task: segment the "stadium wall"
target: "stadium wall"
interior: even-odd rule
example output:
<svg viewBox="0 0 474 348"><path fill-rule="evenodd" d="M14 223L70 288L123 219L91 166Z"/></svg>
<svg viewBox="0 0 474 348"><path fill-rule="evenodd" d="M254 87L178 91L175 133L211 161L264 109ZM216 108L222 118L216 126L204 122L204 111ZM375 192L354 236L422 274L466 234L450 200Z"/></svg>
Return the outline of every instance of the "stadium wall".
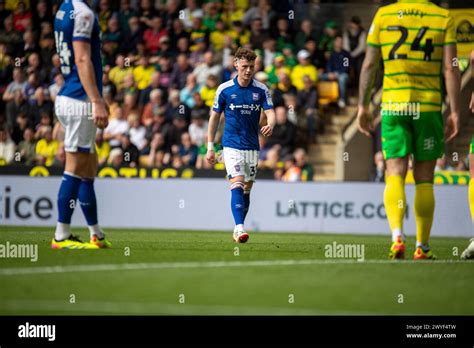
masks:
<svg viewBox="0 0 474 348"><path fill-rule="evenodd" d="M375 234L388 234L383 203L383 184L370 183L285 183L259 180L252 191L251 206L246 225L252 231ZM96 190L99 202L99 212L100 222L104 227L215 230L233 230L233 221L229 207L229 191L227 181L218 179L169 180L137 179L118 179L97 179ZM54 226L56 219L56 197L61 177L42 178L19 176L2 176L0 182L0 225L39 226ZM435 192L437 198L433 236L472 237L472 232L466 186L454 186L436 185ZM408 235L415 235L413 208L410 203L406 216L406 231ZM72 225L84 225L85 221L80 211L75 211ZM413 202L414 185L407 185L407 202Z"/></svg>

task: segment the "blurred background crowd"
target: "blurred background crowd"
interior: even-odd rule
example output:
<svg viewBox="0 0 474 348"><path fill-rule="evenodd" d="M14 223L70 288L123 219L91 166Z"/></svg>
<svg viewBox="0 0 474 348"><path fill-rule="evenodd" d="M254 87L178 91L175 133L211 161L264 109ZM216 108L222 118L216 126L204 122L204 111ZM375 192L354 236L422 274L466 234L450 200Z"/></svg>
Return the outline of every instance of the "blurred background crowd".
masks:
<svg viewBox="0 0 474 348"><path fill-rule="evenodd" d="M339 23L329 19L316 29L303 11L294 13L287 2L264 0L232 0L210 1L182 0L157 1L145 0L99 0L90 4L97 14L102 33L103 95L110 107L110 123L106 129L97 133L96 144L100 165L138 167L210 168L205 159L207 143L207 121L217 87L221 83L235 77L232 54L240 46L252 48L258 53L255 77L271 89L277 117L277 124L271 137L261 139L260 168L274 170L276 179L293 181L313 179L313 169L307 159L308 145L314 143L325 127L324 111L319 108L318 82L335 81L338 87L337 108L344 109L349 101L348 92L356 93L357 78L364 55L366 34L359 17L352 17L349 23ZM0 92L2 96L0 116L0 164L64 165L63 129L55 117L54 100L64 82L60 69L60 58L56 55L53 22L59 1L0 1Z"/></svg>

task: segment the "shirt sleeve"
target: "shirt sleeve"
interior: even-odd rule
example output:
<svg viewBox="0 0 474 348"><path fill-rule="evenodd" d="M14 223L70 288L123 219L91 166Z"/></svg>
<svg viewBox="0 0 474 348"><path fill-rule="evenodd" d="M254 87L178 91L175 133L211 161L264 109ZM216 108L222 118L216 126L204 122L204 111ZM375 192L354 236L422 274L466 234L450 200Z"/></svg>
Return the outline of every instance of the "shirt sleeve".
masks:
<svg viewBox="0 0 474 348"><path fill-rule="evenodd" d="M445 35L444 41L444 45L456 44L457 40L456 39L455 25L454 18L450 15L449 14L448 18Z"/></svg>
<svg viewBox="0 0 474 348"><path fill-rule="evenodd" d="M75 9L74 17L73 40L85 41L89 42L91 38L95 20L94 13L88 8L84 7L79 7Z"/></svg>
<svg viewBox="0 0 474 348"><path fill-rule="evenodd" d="M216 92L216 94L214 98L214 103L212 109L214 111L218 113L221 113L225 108L225 99L222 88L218 88Z"/></svg>
<svg viewBox="0 0 474 348"><path fill-rule="evenodd" d="M263 101L262 105L264 110L268 110L273 108L273 103L271 95L269 89L265 86L263 89Z"/></svg>
<svg viewBox="0 0 474 348"><path fill-rule="evenodd" d="M378 10L369 29L367 37L367 43L368 45L376 47L380 47L379 32L380 34L380 15Z"/></svg>

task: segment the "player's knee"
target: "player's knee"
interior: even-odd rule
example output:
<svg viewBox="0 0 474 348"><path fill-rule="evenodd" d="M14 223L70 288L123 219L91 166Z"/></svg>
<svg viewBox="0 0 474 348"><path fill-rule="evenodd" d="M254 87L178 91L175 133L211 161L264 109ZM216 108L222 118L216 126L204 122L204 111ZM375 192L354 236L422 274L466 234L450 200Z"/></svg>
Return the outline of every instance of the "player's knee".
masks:
<svg viewBox="0 0 474 348"><path fill-rule="evenodd" d="M245 185L243 181L235 181L231 183L230 188L232 190L236 189L240 189L244 190Z"/></svg>
<svg viewBox="0 0 474 348"><path fill-rule="evenodd" d="M415 162L414 167L413 175L416 183L427 182L433 182L434 178L434 171L436 163L434 159L433 161L429 161Z"/></svg>
<svg viewBox="0 0 474 348"><path fill-rule="evenodd" d="M73 174L80 177L92 177L96 175L92 174L91 161L91 155L87 154L75 152L73 153L67 153L65 171Z"/></svg>
<svg viewBox="0 0 474 348"><path fill-rule="evenodd" d="M402 158L395 158L387 159L386 162L386 172L387 176L395 175L399 175L400 176L405 177L407 172L408 166L408 157L404 157Z"/></svg>
<svg viewBox="0 0 474 348"><path fill-rule="evenodd" d="M253 184L253 182L245 182L244 189L244 194L250 194Z"/></svg>
<svg viewBox="0 0 474 348"><path fill-rule="evenodd" d="M416 184L420 183L433 182L434 180L434 173L424 172L422 173L420 173L414 174L414 179Z"/></svg>
<svg viewBox="0 0 474 348"><path fill-rule="evenodd" d="M95 153L93 153L89 155L89 164L87 172L84 176L88 178L93 178L97 175L98 165L98 161L97 154Z"/></svg>

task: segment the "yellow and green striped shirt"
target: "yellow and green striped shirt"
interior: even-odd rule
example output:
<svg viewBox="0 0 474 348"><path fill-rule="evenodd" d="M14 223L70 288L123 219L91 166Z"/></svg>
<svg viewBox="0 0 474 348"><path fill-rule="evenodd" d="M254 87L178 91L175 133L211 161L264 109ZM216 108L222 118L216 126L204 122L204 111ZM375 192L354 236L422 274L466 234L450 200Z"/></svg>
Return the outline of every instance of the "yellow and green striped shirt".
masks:
<svg viewBox="0 0 474 348"><path fill-rule="evenodd" d="M441 76L444 45L456 44L454 21L447 10L425 0L400 0L396 3L381 7L377 12L369 31L367 41L368 45L380 48L384 64L383 95L382 99L383 111L388 111L404 103L420 103L420 112L435 111L440 111L442 103Z"/></svg>

